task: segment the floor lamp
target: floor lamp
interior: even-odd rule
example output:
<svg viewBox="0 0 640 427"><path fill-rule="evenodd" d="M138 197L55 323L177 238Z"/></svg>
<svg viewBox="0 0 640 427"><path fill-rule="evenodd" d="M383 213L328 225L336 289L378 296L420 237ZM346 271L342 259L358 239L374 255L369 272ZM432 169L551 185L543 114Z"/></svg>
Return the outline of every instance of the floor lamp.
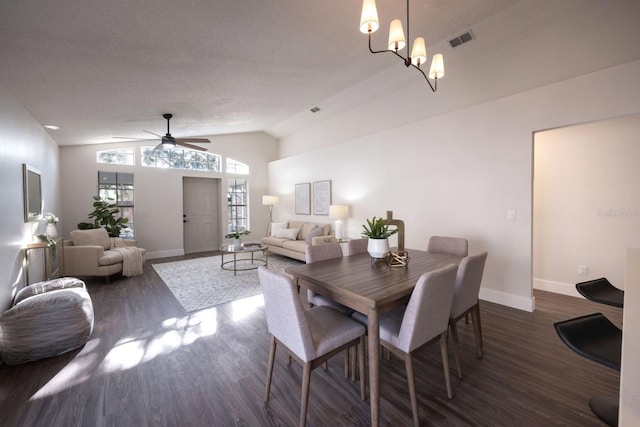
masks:
<svg viewBox="0 0 640 427"><path fill-rule="evenodd" d="M267 228L265 237L269 237L270 235L272 219L272 215L273 207L279 203L279 197L271 195L262 195L262 204L268 207L269 214Z"/></svg>
<svg viewBox="0 0 640 427"><path fill-rule="evenodd" d="M335 237L339 242L342 238L343 230L343 220L347 218L349 213L349 207L346 205L330 205L329 213L329 217L335 219Z"/></svg>

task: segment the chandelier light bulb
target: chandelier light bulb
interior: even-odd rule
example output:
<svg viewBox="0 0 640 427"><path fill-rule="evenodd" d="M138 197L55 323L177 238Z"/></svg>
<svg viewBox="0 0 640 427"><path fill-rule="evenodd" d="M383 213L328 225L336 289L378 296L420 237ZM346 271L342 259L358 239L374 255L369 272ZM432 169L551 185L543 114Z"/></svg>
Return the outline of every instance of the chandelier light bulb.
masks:
<svg viewBox="0 0 640 427"><path fill-rule="evenodd" d="M419 37L414 40L413 47L411 53L411 58L412 64L418 67L426 62L427 56L426 51L426 47L424 38Z"/></svg>
<svg viewBox="0 0 640 427"><path fill-rule="evenodd" d="M360 24L360 31L365 34L370 33L377 31L379 27L379 23L375 0L364 0L363 3Z"/></svg>
<svg viewBox="0 0 640 427"><path fill-rule="evenodd" d="M435 54L432 60L431 67L429 73L429 78L434 79L439 79L445 76L445 71L444 73L443 54Z"/></svg>
<svg viewBox="0 0 640 427"><path fill-rule="evenodd" d="M391 50L398 51L403 49L406 45L406 41L403 29L401 19L394 19L390 24L388 44L388 48Z"/></svg>

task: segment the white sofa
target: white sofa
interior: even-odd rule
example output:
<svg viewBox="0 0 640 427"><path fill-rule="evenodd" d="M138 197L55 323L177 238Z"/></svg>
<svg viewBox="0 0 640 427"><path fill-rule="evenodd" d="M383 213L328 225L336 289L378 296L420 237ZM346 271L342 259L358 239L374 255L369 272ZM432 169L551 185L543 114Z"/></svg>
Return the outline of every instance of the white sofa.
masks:
<svg viewBox="0 0 640 427"><path fill-rule="evenodd" d="M262 238L262 244L268 247L269 253L273 253L285 256L305 262L305 250L307 246L335 242L337 241L334 236L330 224L310 222L292 221L279 223L272 223L271 228L271 236Z"/></svg>

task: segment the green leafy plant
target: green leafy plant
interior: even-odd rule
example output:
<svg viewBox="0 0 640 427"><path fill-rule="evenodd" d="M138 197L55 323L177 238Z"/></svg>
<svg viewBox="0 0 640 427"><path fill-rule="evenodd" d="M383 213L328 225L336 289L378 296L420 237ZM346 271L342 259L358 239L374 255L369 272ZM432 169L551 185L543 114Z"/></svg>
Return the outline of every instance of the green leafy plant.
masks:
<svg viewBox="0 0 640 427"><path fill-rule="evenodd" d="M120 217L118 215L120 211L115 203L113 198L108 198L104 200L97 196L93 196L94 201L93 205L94 211L88 214L88 218L93 219L93 222L82 222L77 225L78 229L85 230L90 229L94 229L102 227L106 229L110 237L119 237L122 230L127 228L128 218Z"/></svg>
<svg viewBox="0 0 640 427"><path fill-rule="evenodd" d="M226 240L227 239L238 239L243 235L249 235L250 231L243 228L241 228L241 229L233 231L225 235Z"/></svg>
<svg viewBox="0 0 640 427"><path fill-rule="evenodd" d="M388 228L391 226L384 223L383 218L378 218L374 216L372 219L366 219L367 224L363 224L363 229L362 236L367 237L373 239L385 239L398 232L397 228L392 229Z"/></svg>
<svg viewBox="0 0 640 427"><path fill-rule="evenodd" d="M47 243L48 247L50 248L51 254L52 259L55 260L56 258L56 253L57 245L55 240L50 236L46 234L42 233L36 235L36 239L37 238L41 241Z"/></svg>

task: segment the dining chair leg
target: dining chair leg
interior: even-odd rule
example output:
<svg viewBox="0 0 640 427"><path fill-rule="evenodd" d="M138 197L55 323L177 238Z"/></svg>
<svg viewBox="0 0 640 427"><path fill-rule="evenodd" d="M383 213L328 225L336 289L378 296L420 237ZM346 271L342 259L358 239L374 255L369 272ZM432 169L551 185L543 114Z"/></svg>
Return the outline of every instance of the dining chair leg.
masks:
<svg viewBox="0 0 640 427"><path fill-rule="evenodd" d="M361 398L362 400L366 400L366 384L365 363L365 340L364 336L360 338L360 342L357 346L357 352L359 367Z"/></svg>
<svg viewBox="0 0 640 427"><path fill-rule="evenodd" d="M306 419L308 402L310 384L311 368L311 363L305 362L303 368L303 373L301 395L301 405L299 426L304 427L306 423Z"/></svg>
<svg viewBox="0 0 640 427"><path fill-rule="evenodd" d="M440 342L442 361L443 367L448 398L452 399L453 397L450 378L448 358L447 343L446 332L443 332L440 337Z"/></svg>
<svg viewBox="0 0 640 427"><path fill-rule="evenodd" d="M454 355L456 366L458 378L462 380L462 373L460 357L459 346L459 339L457 327L457 321L453 318L450 323L451 333L453 341L454 347Z"/></svg>
<svg viewBox="0 0 640 427"><path fill-rule="evenodd" d="M265 387L265 394L264 399L266 403L269 400L270 388L271 383L275 357L276 345L276 341L274 336L271 336L269 353L268 362L267 375Z"/></svg>
<svg viewBox="0 0 640 427"><path fill-rule="evenodd" d="M356 375L357 364L358 364L359 351L358 346L361 344L357 344L359 345L356 345L356 350L355 352L350 350L350 365L351 381L354 382L357 380Z"/></svg>
<svg viewBox="0 0 640 427"><path fill-rule="evenodd" d="M414 422L414 427L419 427L419 418L415 388L414 374L411 354L405 354L405 362L407 379L410 398L412 409L412 414Z"/></svg>
<svg viewBox="0 0 640 427"><path fill-rule="evenodd" d="M346 349L344 353L344 375L346 379L349 379L349 371L350 357L350 353L351 353L350 349Z"/></svg>
<svg viewBox="0 0 640 427"><path fill-rule="evenodd" d="M476 344L477 356L478 358L482 358L483 356L482 333L480 315L480 311L479 302L472 308L472 319Z"/></svg>

